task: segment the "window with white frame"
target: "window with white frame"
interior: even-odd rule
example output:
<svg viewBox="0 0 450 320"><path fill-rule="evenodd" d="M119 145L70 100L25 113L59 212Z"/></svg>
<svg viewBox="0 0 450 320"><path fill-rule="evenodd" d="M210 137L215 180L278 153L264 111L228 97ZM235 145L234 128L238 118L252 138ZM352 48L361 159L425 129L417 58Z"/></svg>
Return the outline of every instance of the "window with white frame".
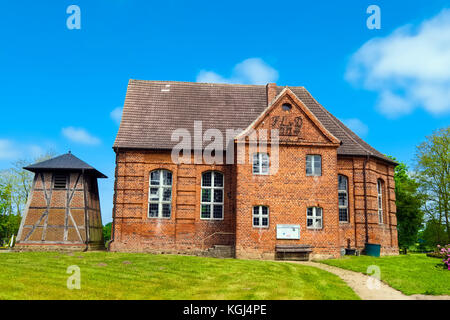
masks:
<svg viewBox="0 0 450 320"><path fill-rule="evenodd" d="M321 176L322 174L322 169L321 156L319 155L307 155L306 158L306 175L309 176Z"/></svg>
<svg viewBox="0 0 450 320"><path fill-rule="evenodd" d="M269 174L269 155L266 153L256 153L254 154L253 155L253 174L265 175Z"/></svg>
<svg viewBox="0 0 450 320"><path fill-rule="evenodd" d="M212 220L219 220L223 219L224 197L224 177L222 173L215 171L209 171L202 174L202 182L201 189L202 187L201 198L201 219Z"/></svg>
<svg viewBox="0 0 450 320"><path fill-rule="evenodd" d="M172 172L165 170L155 170L150 173L149 194L149 202L148 217L153 218L171 218L172 185Z"/></svg>
<svg viewBox="0 0 450 320"><path fill-rule="evenodd" d="M253 209L253 227L258 228L267 228L269 224L269 208L266 206L254 206Z"/></svg>
<svg viewBox="0 0 450 320"><path fill-rule="evenodd" d="M322 229L323 223L323 219L322 208L318 207L308 207L307 210L307 228L310 229Z"/></svg>
<svg viewBox="0 0 450 320"><path fill-rule="evenodd" d="M347 222L349 221L348 208L348 181L347 177L342 175L338 175L338 188L339 210L339 221L342 222Z"/></svg>
<svg viewBox="0 0 450 320"><path fill-rule="evenodd" d="M382 181L383 180L379 179L377 181L377 190L378 198L377 196L378 204L378 215L380 225L382 222L383 224L383 195L382 197L383 189Z"/></svg>

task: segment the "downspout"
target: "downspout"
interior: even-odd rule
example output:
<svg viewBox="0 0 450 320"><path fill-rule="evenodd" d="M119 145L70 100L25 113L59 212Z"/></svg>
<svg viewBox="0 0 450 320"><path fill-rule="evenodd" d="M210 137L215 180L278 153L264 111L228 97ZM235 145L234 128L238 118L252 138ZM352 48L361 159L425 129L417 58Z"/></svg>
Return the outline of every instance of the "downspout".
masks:
<svg viewBox="0 0 450 320"><path fill-rule="evenodd" d="M365 226L365 243L369 243L368 226L368 221L367 202L367 193L366 174L366 169L367 163L370 157L370 155L367 155L367 157L364 161L363 170L363 174L364 194L364 206Z"/></svg>
<svg viewBox="0 0 450 320"><path fill-rule="evenodd" d="M115 238L115 225L116 219L115 221L116 215L116 211L117 191L117 186L118 166L117 167L118 160L117 162L118 154L118 148L113 148L116 154L115 167L115 177L114 188L113 207L113 214L112 227L111 238L108 245L108 251L110 251L111 244L114 242Z"/></svg>

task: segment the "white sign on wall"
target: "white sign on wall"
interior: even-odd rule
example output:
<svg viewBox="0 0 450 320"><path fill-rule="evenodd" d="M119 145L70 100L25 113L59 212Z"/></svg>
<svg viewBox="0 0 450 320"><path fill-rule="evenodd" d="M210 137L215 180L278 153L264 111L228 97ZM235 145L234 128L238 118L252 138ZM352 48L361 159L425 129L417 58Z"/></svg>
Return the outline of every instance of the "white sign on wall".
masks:
<svg viewBox="0 0 450 320"><path fill-rule="evenodd" d="M279 224L278 226L277 224L277 239L300 239L300 225L283 224Z"/></svg>

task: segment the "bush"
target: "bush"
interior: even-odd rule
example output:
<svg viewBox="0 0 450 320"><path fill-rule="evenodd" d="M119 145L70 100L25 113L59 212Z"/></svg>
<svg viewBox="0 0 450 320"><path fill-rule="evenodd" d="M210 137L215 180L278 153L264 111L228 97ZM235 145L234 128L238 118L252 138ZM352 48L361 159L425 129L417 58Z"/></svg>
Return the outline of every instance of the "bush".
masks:
<svg viewBox="0 0 450 320"><path fill-rule="evenodd" d="M111 239L111 231L112 223L110 222L103 226L103 235L106 248L108 243Z"/></svg>
<svg viewBox="0 0 450 320"><path fill-rule="evenodd" d="M437 246L438 252L441 256L441 258L443 258L444 265L450 272L450 244L446 244L448 245L442 247L439 245Z"/></svg>
<svg viewBox="0 0 450 320"><path fill-rule="evenodd" d="M430 252L425 254L427 255L425 256L429 257L442 259L442 254L441 254L438 252Z"/></svg>

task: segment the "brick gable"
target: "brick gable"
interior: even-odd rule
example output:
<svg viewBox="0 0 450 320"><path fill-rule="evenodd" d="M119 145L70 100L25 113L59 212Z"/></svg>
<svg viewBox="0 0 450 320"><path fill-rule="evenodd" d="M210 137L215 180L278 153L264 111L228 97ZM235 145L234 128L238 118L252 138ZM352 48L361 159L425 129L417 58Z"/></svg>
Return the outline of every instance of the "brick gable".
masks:
<svg viewBox="0 0 450 320"><path fill-rule="evenodd" d="M270 138L270 130L275 129L279 130L280 143L284 144L309 145L335 145L337 148L340 144L340 140L335 137L329 132L309 109L289 88L286 88L274 98L266 109L259 115L257 119L238 136L237 139L241 138L247 135L253 130L257 131L261 129L266 129ZM290 106L290 110L284 110L282 107L286 105Z"/></svg>

